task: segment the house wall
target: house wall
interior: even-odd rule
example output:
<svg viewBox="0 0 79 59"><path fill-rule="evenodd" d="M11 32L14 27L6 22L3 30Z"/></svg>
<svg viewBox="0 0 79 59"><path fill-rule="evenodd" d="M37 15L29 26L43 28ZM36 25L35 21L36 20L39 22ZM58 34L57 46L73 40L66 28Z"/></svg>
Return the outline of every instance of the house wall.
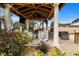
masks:
<svg viewBox="0 0 79 59"><path fill-rule="evenodd" d="M79 22L74 22L76 23L72 23L71 25L79 25Z"/></svg>
<svg viewBox="0 0 79 59"><path fill-rule="evenodd" d="M69 36L69 40L72 42L74 42L75 38L75 34L74 33L70 33Z"/></svg>

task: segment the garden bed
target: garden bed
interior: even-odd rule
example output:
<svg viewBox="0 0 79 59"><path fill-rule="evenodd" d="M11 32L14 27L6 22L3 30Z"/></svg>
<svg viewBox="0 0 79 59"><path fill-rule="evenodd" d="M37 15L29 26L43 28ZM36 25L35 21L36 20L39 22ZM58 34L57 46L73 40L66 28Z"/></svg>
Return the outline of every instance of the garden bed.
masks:
<svg viewBox="0 0 79 59"><path fill-rule="evenodd" d="M41 40L41 42L38 46L34 47L36 46L25 46L27 43L27 45L35 39L34 37L30 37L27 33L19 32L5 32L1 30L0 33L0 56L68 56L68 54L64 53L59 49L54 47L50 47L45 43L47 42L42 42ZM79 56L79 51L78 53L75 53L72 55Z"/></svg>

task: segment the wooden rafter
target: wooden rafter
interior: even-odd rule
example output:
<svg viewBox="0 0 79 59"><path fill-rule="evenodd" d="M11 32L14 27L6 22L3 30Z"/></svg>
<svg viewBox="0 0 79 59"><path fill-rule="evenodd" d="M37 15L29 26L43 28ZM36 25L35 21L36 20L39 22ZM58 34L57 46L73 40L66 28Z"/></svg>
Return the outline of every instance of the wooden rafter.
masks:
<svg viewBox="0 0 79 59"><path fill-rule="evenodd" d="M19 9L25 6L21 6L15 9Z"/></svg>
<svg viewBox="0 0 79 59"><path fill-rule="evenodd" d="M38 9L38 11L46 14L49 14L51 12L47 12L43 10Z"/></svg>
<svg viewBox="0 0 79 59"><path fill-rule="evenodd" d="M47 12L49 12L51 11L43 8L39 8L35 7L35 4L34 7L22 10L21 12L25 12L26 10L26 12L32 9L36 9L43 10Z"/></svg>
<svg viewBox="0 0 79 59"><path fill-rule="evenodd" d="M52 14L54 10L53 7L48 17L48 20Z"/></svg>
<svg viewBox="0 0 79 59"><path fill-rule="evenodd" d="M30 20L46 20L46 18L30 18Z"/></svg>
<svg viewBox="0 0 79 59"><path fill-rule="evenodd" d="M27 15L31 13L35 12L35 10L32 10L32 11L24 13L24 15Z"/></svg>
<svg viewBox="0 0 79 59"><path fill-rule="evenodd" d="M38 13L45 17L47 17L47 15L43 14L45 13L37 12Z"/></svg>
<svg viewBox="0 0 79 59"><path fill-rule="evenodd" d="M49 10L42 8L38 8L39 10L50 13L50 10Z"/></svg>
<svg viewBox="0 0 79 59"><path fill-rule="evenodd" d="M14 7L10 8L18 14L22 16L26 19L27 18L16 9Z"/></svg>
<svg viewBox="0 0 79 59"><path fill-rule="evenodd" d="M26 12L34 8L27 8L29 9L25 9L19 12L22 12L20 13Z"/></svg>
<svg viewBox="0 0 79 59"><path fill-rule="evenodd" d="M26 3L28 4L24 3L19 3L17 4L13 4L15 5L22 6L31 7L32 9L32 7L31 3Z"/></svg>
<svg viewBox="0 0 79 59"><path fill-rule="evenodd" d="M35 5L36 4L32 3L33 8L36 9Z"/></svg>
<svg viewBox="0 0 79 59"><path fill-rule="evenodd" d="M30 14L26 17L28 18L32 17L32 14L34 13Z"/></svg>
<svg viewBox="0 0 79 59"><path fill-rule="evenodd" d="M46 15L50 14L42 11L36 10L36 12Z"/></svg>
<svg viewBox="0 0 79 59"><path fill-rule="evenodd" d="M37 13L41 14L46 17L47 15L48 17L47 13L46 13L36 10Z"/></svg>
<svg viewBox="0 0 79 59"><path fill-rule="evenodd" d="M41 5L43 6L51 9L52 8L48 5Z"/></svg>
<svg viewBox="0 0 79 59"><path fill-rule="evenodd" d="M26 3L28 4L24 3L13 3L13 5L25 6L27 5L28 6L32 3Z"/></svg>
<svg viewBox="0 0 79 59"><path fill-rule="evenodd" d="M55 14L50 14L52 15L48 18L46 19L51 19L54 15Z"/></svg>
<svg viewBox="0 0 79 59"><path fill-rule="evenodd" d="M35 7L38 8L42 6L47 6L42 4L38 6Z"/></svg>
<svg viewBox="0 0 79 59"><path fill-rule="evenodd" d="M28 16L27 18L33 17L31 16L37 11L32 12L31 14L25 15Z"/></svg>

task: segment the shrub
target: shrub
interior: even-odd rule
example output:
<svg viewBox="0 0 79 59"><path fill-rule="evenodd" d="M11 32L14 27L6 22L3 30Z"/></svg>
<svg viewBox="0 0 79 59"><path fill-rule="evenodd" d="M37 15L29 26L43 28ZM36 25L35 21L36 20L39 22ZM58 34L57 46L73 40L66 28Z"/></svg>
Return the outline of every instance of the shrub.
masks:
<svg viewBox="0 0 79 59"><path fill-rule="evenodd" d="M49 48L49 47L46 43L46 42L41 41L38 47L36 48L41 51L45 54L46 54Z"/></svg>
<svg viewBox="0 0 79 59"><path fill-rule="evenodd" d="M33 46L28 46L30 47L27 47L24 51L22 55L25 56L44 56L44 53L40 50Z"/></svg>
<svg viewBox="0 0 79 59"><path fill-rule="evenodd" d="M47 54L49 56L67 56L67 54L65 53L61 53L63 52L59 49L57 48L50 48Z"/></svg>
<svg viewBox="0 0 79 59"><path fill-rule="evenodd" d="M44 56L44 53L40 50L38 50L35 52L35 56Z"/></svg>
<svg viewBox="0 0 79 59"><path fill-rule="evenodd" d="M79 52L72 55L79 56Z"/></svg>
<svg viewBox="0 0 79 59"><path fill-rule="evenodd" d="M5 32L0 32L0 55L9 56L13 55L11 56L17 56L21 55L22 51L26 48L25 45L26 44L27 44L33 40L33 37L31 37L25 33L19 32L20 33L16 32L9 32L11 33Z"/></svg>
<svg viewBox="0 0 79 59"><path fill-rule="evenodd" d="M23 51L22 55L25 56L35 56L35 52L38 50L33 46L29 46Z"/></svg>

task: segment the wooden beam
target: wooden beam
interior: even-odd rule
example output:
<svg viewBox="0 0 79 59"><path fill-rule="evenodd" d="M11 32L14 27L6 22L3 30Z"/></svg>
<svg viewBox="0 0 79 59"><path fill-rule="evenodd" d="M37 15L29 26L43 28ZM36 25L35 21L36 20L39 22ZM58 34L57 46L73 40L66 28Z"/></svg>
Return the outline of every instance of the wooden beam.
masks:
<svg viewBox="0 0 79 59"><path fill-rule="evenodd" d="M44 3L40 5L35 8L40 8L38 7L49 5Z"/></svg>
<svg viewBox="0 0 79 59"><path fill-rule="evenodd" d="M29 16L28 14L27 18L30 17L28 18L32 17L32 15L37 11L32 12Z"/></svg>
<svg viewBox="0 0 79 59"><path fill-rule="evenodd" d="M28 6L32 3L13 3L13 5L25 6L27 5Z"/></svg>
<svg viewBox="0 0 79 59"><path fill-rule="evenodd" d="M50 14L42 11L36 10L36 12L41 13L46 15Z"/></svg>
<svg viewBox="0 0 79 59"><path fill-rule="evenodd" d="M48 20L52 14L54 10L53 7L48 17Z"/></svg>
<svg viewBox="0 0 79 59"><path fill-rule="evenodd" d="M13 4L16 5L23 6L32 7L31 4L33 3L18 3L16 4L17 3Z"/></svg>
<svg viewBox="0 0 79 59"><path fill-rule="evenodd" d="M19 9L25 6L21 6L15 9Z"/></svg>
<svg viewBox="0 0 79 59"><path fill-rule="evenodd" d="M34 3L32 3L33 8L36 9L36 7Z"/></svg>
<svg viewBox="0 0 79 59"><path fill-rule="evenodd" d="M16 9L13 7L10 8L18 14L22 16L26 19L27 18Z"/></svg>
<svg viewBox="0 0 79 59"><path fill-rule="evenodd" d="M37 8L37 9L50 13L50 10L43 8Z"/></svg>
<svg viewBox="0 0 79 59"><path fill-rule="evenodd" d="M26 11L26 12L34 8L27 8L29 9L24 9L21 11L20 12L22 13Z"/></svg>
<svg viewBox="0 0 79 59"><path fill-rule="evenodd" d="M27 15L31 13L35 12L35 10L32 10L32 11L24 13L24 15Z"/></svg>
<svg viewBox="0 0 79 59"><path fill-rule="evenodd" d="M42 12L46 14L49 14L51 12L47 12L43 10L38 9L39 12Z"/></svg>
<svg viewBox="0 0 79 59"><path fill-rule="evenodd" d="M21 5L21 6L13 4L13 7L17 9L24 7L24 6Z"/></svg>
<svg viewBox="0 0 79 59"><path fill-rule="evenodd" d="M35 11L27 15L24 15L28 18L32 17L32 16L35 12Z"/></svg>
<svg viewBox="0 0 79 59"><path fill-rule="evenodd" d="M33 9L37 9L42 10L46 12L50 12L50 10L42 8L35 8ZM26 11L26 12L32 9L34 8L28 8L29 9L25 9L21 11L21 13Z"/></svg>
<svg viewBox="0 0 79 59"><path fill-rule="evenodd" d="M31 20L46 20L46 18L28 18Z"/></svg>
<svg viewBox="0 0 79 59"><path fill-rule="evenodd" d="M55 15L51 14L52 15L48 18L46 19L50 19Z"/></svg>
<svg viewBox="0 0 79 59"><path fill-rule="evenodd" d="M41 14L46 17L47 15L48 17L47 13L36 10L37 13Z"/></svg>
<svg viewBox="0 0 79 59"><path fill-rule="evenodd" d="M41 16L47 17L47 15L43 13L39 12L36 12L43 15Z"/></svg>
<svg viewBox="0 0 79 59"><path fill-rule="evenodd" d="M32 17L32 16L31 12L30 14L26 15L24 15L28 18Z"/></svg>
<svg viewBox="0 0 79 59"><path fill-rule="evenodd" d="M53 8L48 5L41 5L43 6L51 9L51 8Z"/></svg>

